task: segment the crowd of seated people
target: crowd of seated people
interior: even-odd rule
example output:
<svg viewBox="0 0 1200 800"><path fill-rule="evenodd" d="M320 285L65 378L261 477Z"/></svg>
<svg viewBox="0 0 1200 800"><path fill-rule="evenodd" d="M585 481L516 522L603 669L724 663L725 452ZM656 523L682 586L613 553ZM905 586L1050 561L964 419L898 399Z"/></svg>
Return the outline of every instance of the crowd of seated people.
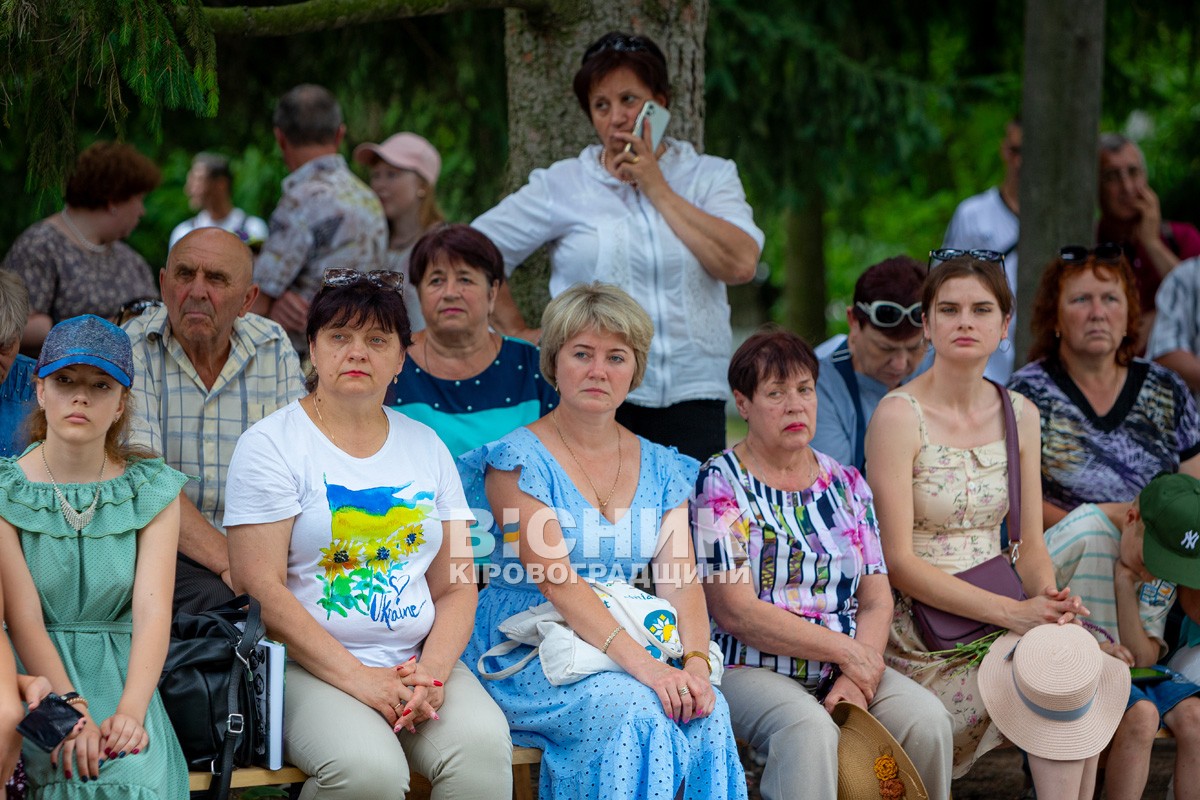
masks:
<svg viewBox="0 0 1200 800"><path fill-rule="evenodd" d="M507 797L514 745L541 750L540 797L747 797L739 740L762 756L761 797L834 800L845 771L874 773L883 796L949 797L951 783L994 747L1020 747L1038 798L1058 800L1141 797L1158 728L1176 735L1175 797L1200 797L1200 424L1186 358L1190 333L1151 336L1165 365L1140 358L1149 285L1186 293L1155 245L1133 262L1120 245L1066 246L1045 269L1031 320L1034 350L1004 386L989 380L1012 332L1014 301L1003 252L935 249L927 265L901 255L863 270L847 313L849 335L816 348L783 328L760 329L733 352L726 287L751 277L763 243L733 164L633 121L647 102L670 105L666 58L649 38L612 32L586 50L572 88L601 141L545 169L470 225L446 223L434 197L442 158L426 139L408 131L354 150L371 183L356 177L338 151L346 132L335 97L322 87L302 84L281 97L272 122L289 175L269 226L231 205L229 159L199 154L186 187L200 215L179 224L159 276L125 243L160 172L131 146L99 142L80 153L62 209L20 235L0 267L0 604L11 649L0 648L0 773L11 797L86 798L117 786L130 797L185 798L188 767L157 690L174 614L206 610L245 592L259 599L268 636L287 645L284 758L307 774L300 798L402 798L420 773L438 798ZM1104 140L1098 157L1133 161L1107 178L1106 211L1139 246L1160 225L1126 141ZM505 280L536 248L551 244L550 302L535 329L516 311ZM15 724L53 693L83 716L53 753L23 743ZM839 746L847 703L869 713L901 759L846 763ZM967 621L987 635L947 651L918 620L918 608ZM970 577L998 559L1011 574L1016 594ZM744 438L726 446L726 401L746 423ZM631 617L624 591L654 612ZM1186 616L1181 633L1167 619L1175 605ZM1097 773L1102 751L1122 767Z"/></svg>

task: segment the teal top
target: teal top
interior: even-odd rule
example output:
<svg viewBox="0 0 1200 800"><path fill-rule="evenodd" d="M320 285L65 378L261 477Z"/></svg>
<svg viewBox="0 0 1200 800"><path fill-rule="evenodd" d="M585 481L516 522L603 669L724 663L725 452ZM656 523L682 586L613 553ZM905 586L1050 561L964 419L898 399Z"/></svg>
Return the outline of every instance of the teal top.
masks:
<svg viewBox="0 0 1200 800"><path fill-rule="evenodd" d="M94 518L78 533L66 523L52 484L30 482L14 458L0 458L0 515L15 527L39 598L46 627L75 689L89 701L89 711L98 725L115 712L127 678L131 646L133 590L139 532L177 497L188 478L159 459L131 459L122 475L98 484L58 484L65 497L78 511L88 507L98 486L99 495ZM84 783L50 767L48 755L30 744L23 751L32 800L119 799L123 798L176 800L188 795L187 766L157 691L148 708L144 724L150 744L138 754L106 761L98 779Z"/></svg>

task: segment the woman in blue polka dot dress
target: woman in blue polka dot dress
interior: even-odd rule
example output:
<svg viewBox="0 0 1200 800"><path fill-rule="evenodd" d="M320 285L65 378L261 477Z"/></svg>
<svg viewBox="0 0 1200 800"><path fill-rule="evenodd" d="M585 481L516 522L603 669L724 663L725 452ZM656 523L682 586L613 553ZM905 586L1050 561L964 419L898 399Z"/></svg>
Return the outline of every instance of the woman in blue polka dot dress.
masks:
<svg viewBox="0 0 1200 800"><path fill-rule="evenodd" d="M538 796L555 800L590 798L666 798L745 798L746 786L723 697L711 686L708 653L709 624L702 589L697 585L687 519L687 502L698 467L694 460L632 434L616 422L615 411L644 373L653 329L648 316L623 290L598 282L570 288L550 303L543 317L541 368L561 396L553 413L459 459L469 501L490 510L499 524L489 587L480 594L475 630L463 660L474 669L485 651L507 639L497 628L505 618L550 599L579 637L606 653L623 671L595 673L569 685L551 686L537 660L508 677L483 683L508 717L514 743L544 750ZM583 579L630 578L648 568L656 591L676 608L684 658L678 665L659 662L625 632ZM485 663L494 672L523 652Z"/></svg>

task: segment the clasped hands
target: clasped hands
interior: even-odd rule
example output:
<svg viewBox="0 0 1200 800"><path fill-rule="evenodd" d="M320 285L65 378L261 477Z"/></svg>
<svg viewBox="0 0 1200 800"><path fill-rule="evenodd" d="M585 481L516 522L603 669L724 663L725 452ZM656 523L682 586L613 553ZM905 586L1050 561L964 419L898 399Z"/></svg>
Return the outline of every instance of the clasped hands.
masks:
<svg viewBox="0 0 1200 800"><path fill-rule="evenodd" d="M444 700L444 683L436 678L413 656L408 661L394 667L363 667L360 678L357 682L357 698L379 712L397 733L403 729L415 734L416 726L429 719L439 720L437 712Z"/></svg>

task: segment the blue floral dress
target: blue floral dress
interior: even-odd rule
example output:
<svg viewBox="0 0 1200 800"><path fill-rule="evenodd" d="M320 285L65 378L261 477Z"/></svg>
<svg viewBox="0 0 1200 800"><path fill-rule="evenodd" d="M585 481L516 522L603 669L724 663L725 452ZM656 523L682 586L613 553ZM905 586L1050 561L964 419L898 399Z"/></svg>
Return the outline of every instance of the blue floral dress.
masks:
<svg viewBox="0 0 1200 800"><path fill-rule="evenodd" d="M539 797L555 800L582 800L586 798L674 798L681 784L685 784L684 798L746 798L747 790L724 698L719 693L712 715L680 725L665 715L656 694L624 672L602 672L567 686L551 686L536 660L509 678L481 681L508 717L514 745L543 749ZM642 438L638 486L629 513L611 524L586 500L533 432L522 426L495 443L465 453L458 461L468 501L477 509L488 508L482 480L488 467L506 471L520 469L519 488L557 512L574 569L589 578L630 578L650 562L657 541L662 514L686 501L694 484L698 462ZM474 670L484 651L507 639L497 628L508 617L545 601L534 582L526 580L510 534L508 543L495 531L498 548L492 553L490 586L480 594L474 633L462 659ZM492 671L523 654L520 649L487 667Z"/></svg>

